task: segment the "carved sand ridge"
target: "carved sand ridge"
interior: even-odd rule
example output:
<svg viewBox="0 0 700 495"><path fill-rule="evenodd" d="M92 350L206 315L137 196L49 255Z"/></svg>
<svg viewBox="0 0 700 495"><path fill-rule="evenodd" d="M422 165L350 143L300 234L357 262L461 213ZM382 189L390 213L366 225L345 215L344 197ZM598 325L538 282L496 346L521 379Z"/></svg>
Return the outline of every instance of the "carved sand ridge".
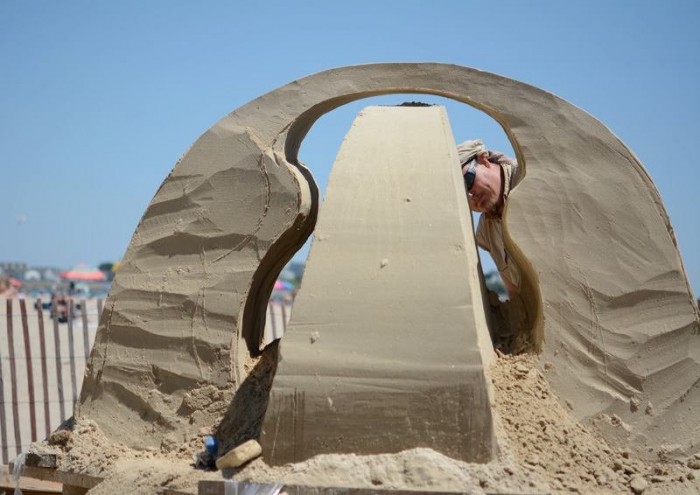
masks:
<svg viewBox="0 0 700 495"><path fill-rule="evenodd" d="M552 387L579 419L617 414L635 445L677 445L684 451L697 451L700 418L692 412L700 400L696 384L700 375L698 335L700 324L667 214L648 175L631 151L599 121L554 95L519 82L451 64L374 64L334 69L293 82L255 100L222 119L196 141L160 187L131 240L102 317L82 391L78 412L95 420L109 438L142 449L209 425L220 410L212 405L230 400L230 391L244 383L246 346L254 353L260 340L260 317L278 270L313 229L317 195L314 183L296 156L305 133L322 114L356 99L387 93L428 93L455 99L479 108L502 124L527 175L511 196L505 220L510 246L523 269L534 334L541 343L541 361L549 364Z"/></svg>
<svg viewBox="0 0 700 495"><path fill-rule="evenodd" d="M305 460L318 454L353 453L358 455L391 453L422 446L465 461L484 462L492 459L495 445L490 400L483 367L494 356L484 314L477 255L465 187L447 114L442 107L368 107L359 114L343 142L332 170L305 270L303 286L296 297L293 314L280 346L282 358L277 369L263 430L262 443L267 464L276 465Z"/></svg>

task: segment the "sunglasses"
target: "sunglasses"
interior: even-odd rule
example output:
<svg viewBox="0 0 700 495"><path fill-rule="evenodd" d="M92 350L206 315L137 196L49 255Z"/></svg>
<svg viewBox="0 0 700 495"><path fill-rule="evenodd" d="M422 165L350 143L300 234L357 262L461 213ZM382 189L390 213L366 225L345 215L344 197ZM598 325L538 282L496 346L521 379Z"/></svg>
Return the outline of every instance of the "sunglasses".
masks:
<svg viewBox="0 0 700 495"><path fill-rule="evenodd" d="M470 191L472 187L475 180L476 174L476 169L477 161L475 157L467 162L463 166L463 170L466 166L466 171L463 176L468 191Z"/></svg>

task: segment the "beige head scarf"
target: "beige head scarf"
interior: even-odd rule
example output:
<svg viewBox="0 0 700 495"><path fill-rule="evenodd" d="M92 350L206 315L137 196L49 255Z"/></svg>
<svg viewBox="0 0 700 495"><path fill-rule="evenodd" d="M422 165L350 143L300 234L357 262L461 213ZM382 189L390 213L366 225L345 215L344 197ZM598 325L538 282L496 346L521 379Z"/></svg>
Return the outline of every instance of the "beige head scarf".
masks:
<svg viewBox="0 0 700 495"><path fill-rule="evenodd" d="M487 151L481 139L471 140L465 141L458 145L457 148L460 164L463 165L469 161L474 158L480 153Z"/></svg>

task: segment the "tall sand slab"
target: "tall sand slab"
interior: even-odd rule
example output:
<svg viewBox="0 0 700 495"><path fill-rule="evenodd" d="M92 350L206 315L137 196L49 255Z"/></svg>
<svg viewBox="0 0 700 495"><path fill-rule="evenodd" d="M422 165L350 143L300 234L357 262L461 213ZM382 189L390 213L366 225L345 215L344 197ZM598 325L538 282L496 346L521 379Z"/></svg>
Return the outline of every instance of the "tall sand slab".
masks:
<svg viewBox="0 0 700 495"><path fill-rule="evenodd" d="M297 296L289 327L280 344L281 358L273 385L261 439L267 463L278 464L300 461L319 454L336 453L375 454L397 452L414 447L428 447L458 459L475 462L491 460L495 445L488 388L484 375L484 364L494 356L484 315L477 254L463 180L447 115L443 107L368 107L358 114L336 158L319 216L301 290Z"/></svg>

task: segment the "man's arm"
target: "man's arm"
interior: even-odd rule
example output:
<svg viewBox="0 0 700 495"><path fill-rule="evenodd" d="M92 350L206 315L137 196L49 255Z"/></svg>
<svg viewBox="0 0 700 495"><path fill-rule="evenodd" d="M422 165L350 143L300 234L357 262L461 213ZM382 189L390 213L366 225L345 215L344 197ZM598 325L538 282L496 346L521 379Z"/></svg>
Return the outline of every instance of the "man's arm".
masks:
<svg viewBox="0 0 700 495"><path fill-rule="evenodd" d="M498 261L496 259L491 253L491 243L489 237L486 232L484 218L482 217L479 222L475 235L477 245L489 253L496 264L498 265ZM509 296L511 299L519 293L518 286L510 280L506 273L502 270L503 266L498 266L499 273Z"/></svg>

